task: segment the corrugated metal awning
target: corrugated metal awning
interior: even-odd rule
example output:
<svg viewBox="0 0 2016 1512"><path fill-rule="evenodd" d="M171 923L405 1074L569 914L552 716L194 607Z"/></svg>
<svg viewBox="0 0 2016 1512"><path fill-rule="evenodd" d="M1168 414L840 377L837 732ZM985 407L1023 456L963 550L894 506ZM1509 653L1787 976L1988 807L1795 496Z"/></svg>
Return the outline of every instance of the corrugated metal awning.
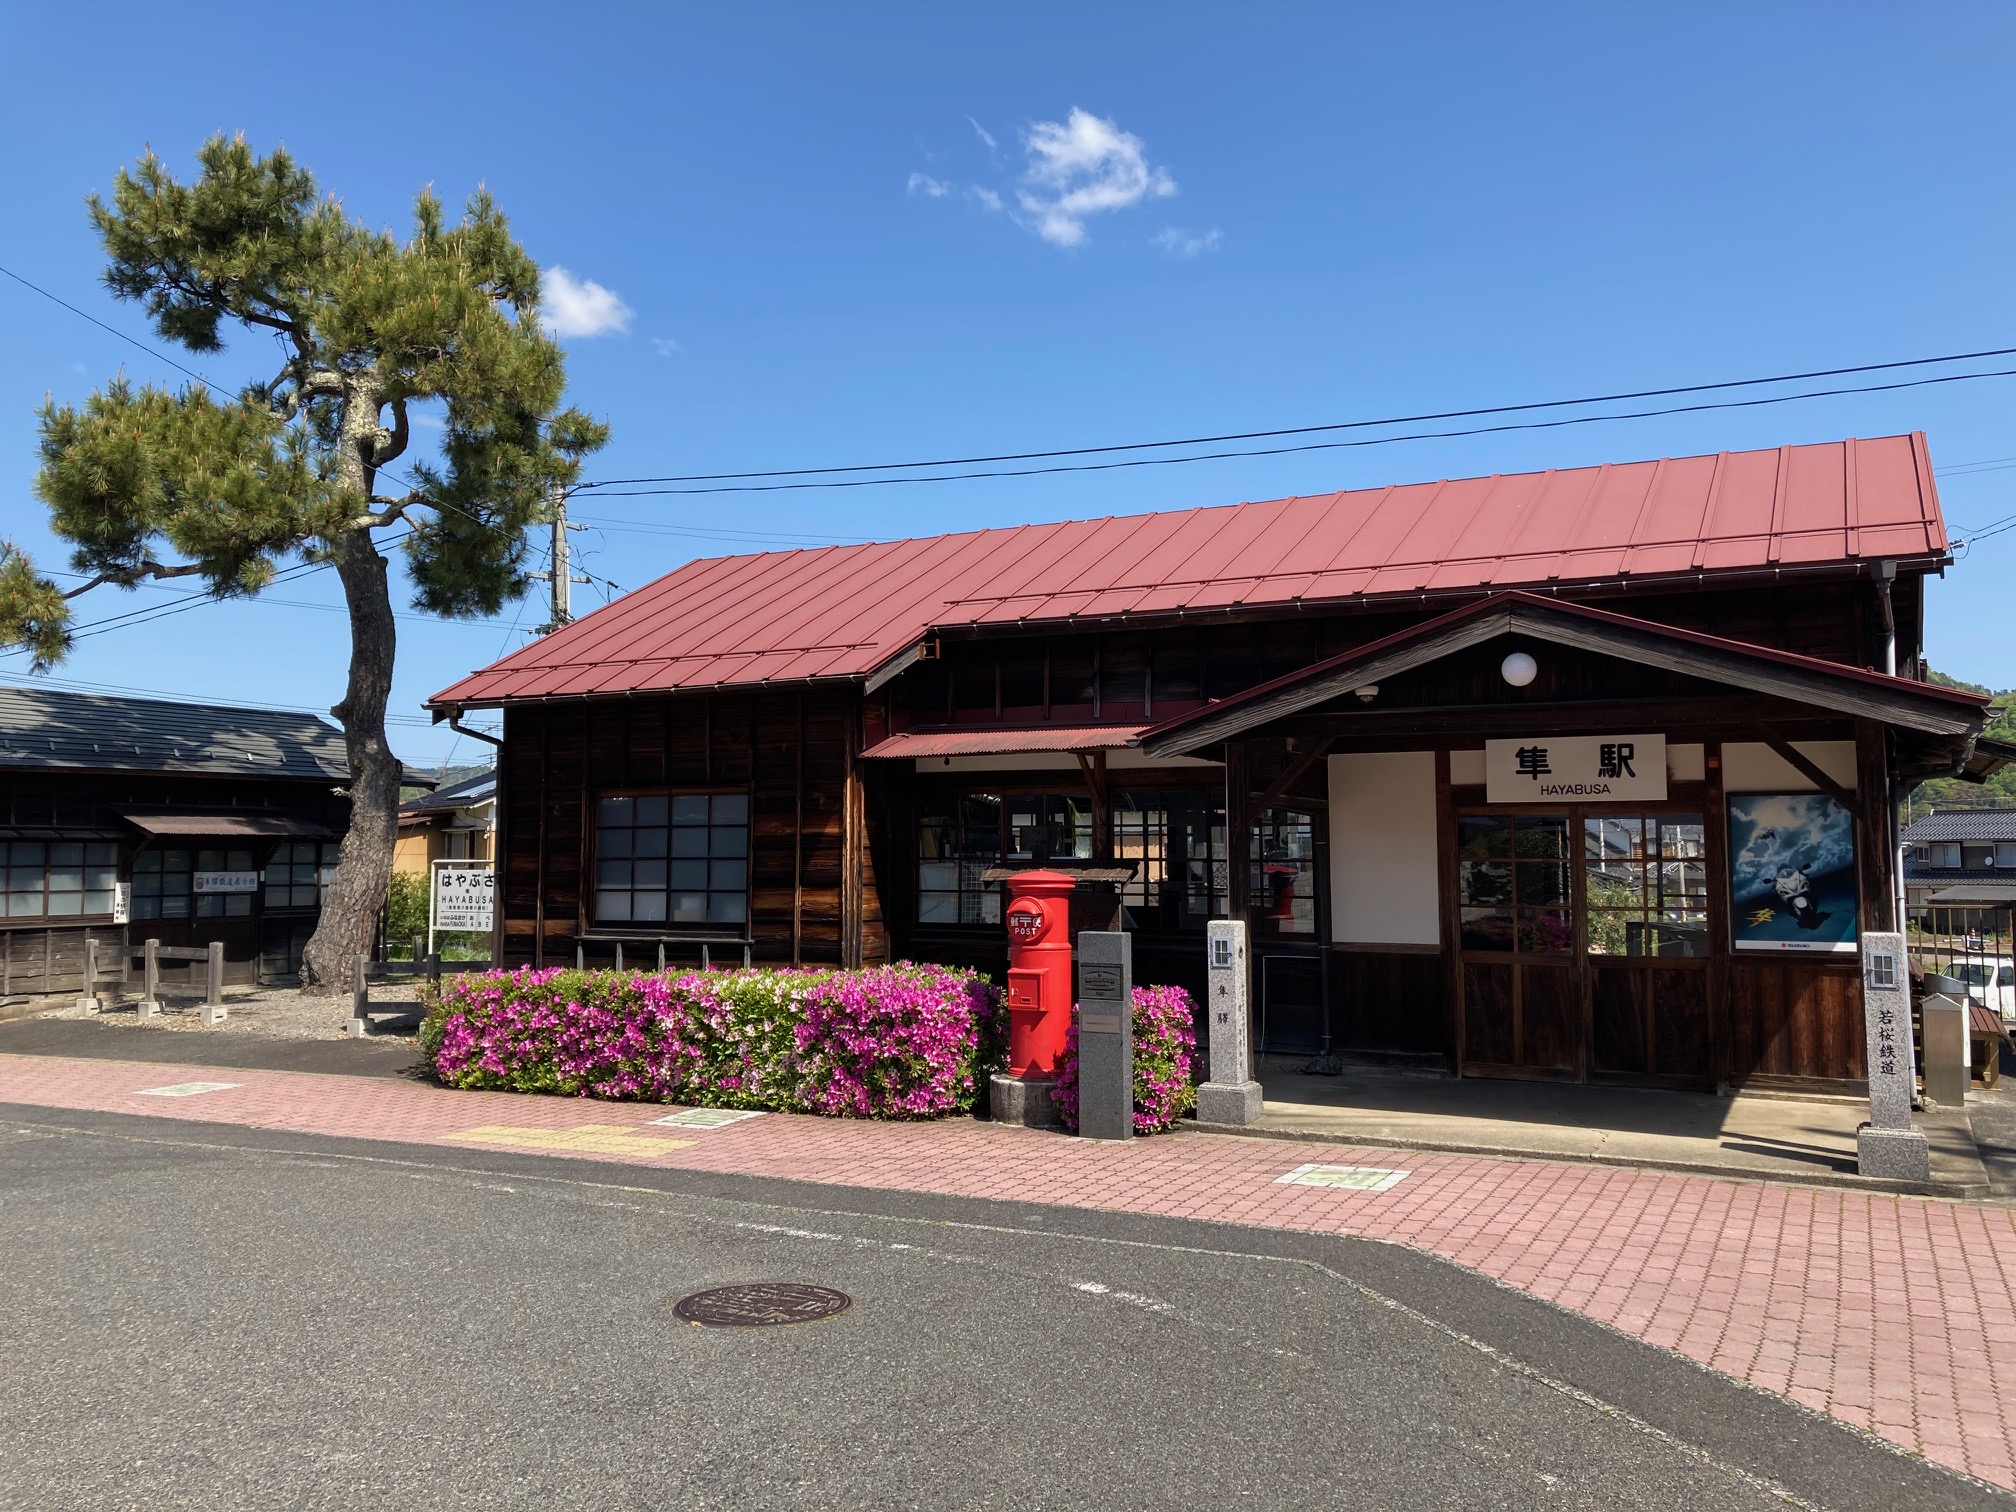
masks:
<svg viewBox="0 0 2016 1512"><path fill-rule="evenodd" d="M243 813L227 814L173 813L168 814L121 811L121 817L151 835L162 837L335 838L338 832L319 821L296 815Z"/></svg>
<svg viewBox="0 0 2016 1512"><path fill-rule="evenodd" d="M863 757L908 759L974 755L1061 753L1121 748L1131 745L1146 725L1105 725L1101 726L1041 726L1000 729L971 729L910 732L889 736L863 752Z"/></svg>
<svg viewBox="0 0 2016 1512"><path fill-rule="evenodd" d="M1929 895L1925 901L1930 904L1953 905L1999 905L2016 903L2016 881L1998 881L1966 882L1946 887Z"/></svg>

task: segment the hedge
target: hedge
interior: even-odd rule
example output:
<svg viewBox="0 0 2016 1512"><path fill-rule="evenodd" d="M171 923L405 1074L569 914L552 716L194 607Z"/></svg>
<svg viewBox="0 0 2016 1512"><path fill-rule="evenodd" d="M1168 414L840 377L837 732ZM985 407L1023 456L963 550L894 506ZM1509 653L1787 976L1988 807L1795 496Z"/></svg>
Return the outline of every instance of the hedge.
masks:
<svg viewBox="0 0 2016 1512"><path fill-rule="evenodd" d="M1005 1032L998 991L974 972L907 963L853 971L767 968L666 974L533 968L461 975L441 984L422 1026L422 1046L441 1080L452 1086L891 1119L928 1118L971 1109L987 1068L999 1059Z"/></svg>

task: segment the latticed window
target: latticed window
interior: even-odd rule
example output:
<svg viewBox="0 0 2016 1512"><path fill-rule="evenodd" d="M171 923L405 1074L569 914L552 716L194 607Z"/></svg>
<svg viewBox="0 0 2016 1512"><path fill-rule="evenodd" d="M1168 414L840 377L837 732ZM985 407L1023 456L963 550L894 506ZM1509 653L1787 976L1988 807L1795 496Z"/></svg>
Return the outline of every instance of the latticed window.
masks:
<svg viewBox="0 0 2016 1512"><path fill-rule="evenodd" d="M255 869L250 850L200 849L145 850L133 859L131 916L136 920L200 917L245 917L252 913L253 893L195 893L193 873L226 871L248 873Z"/></svg>
<svg viewBox="0 0 2016 1512"><path fill-rule="evenodd" d="M972 793L928 799L919 818L918 921L925 924L998 925L1002 916L1002 882L983 880L989 871L1033 869L1048 865L1084 865L1094 853L1090 797L1077 795Z"/></svg>
<svg viewBox="0 0 2016 1512"><path fill-rule="evenodd" d="M747 794L680 794L663 793L604 797L597 804L595 919L600 924L745 925L748 915L749 861L749 802Z"/></svg>
<svg viewBox="0 0 2016 1512"><path fill-rule="evenodd" d="M336 870L340 846L339 841L286 841L277 846L263 876L266 907L270 909L319 907Z"/></svg>
<svg viewBox="0 0 2016 1512"><path fill-rule="evenodd" d="M1230 912L1223 799L1200 793L1170 792L1122 793L1112 815L1114 860L1134 864L1133 876L1121 886L1121 897L1141 928L1153 931L1201 930L1208 920Z"/></svg>
<svg viewBox="0 0 2016 1512"><path fill-rule="evenodd" d="M1279 935L1315 935L1316 927L1315 831L1312 816L1293 809L1268 809L1251 830L1250 894L1262 929Z"/></svg>
<svg viewBox="0 0 2016 1512"><path fill-rule="evenodd" d="M1584 915L1589 953L1608 955L1706 956L1708 928L1705 828L1699 814L1606 814L1584 818L1583 848Z"/></svg>
<svg viewBox="0 0 2016 1512"><path fill-rule="evenodd" d="M1551 955L1571 951L1575 933L1569 907L1568 818L1555 815L1468 815L1458 819L1457 848L1461 944L1465 949Z"/></svg>
<svg viewBox="0 0 2016 1512"><path fill-rule="evenodd" d="M117 845L108 841L0 841L0 896L4 896L4 913L9 918L106 916L112 912L117 865Z"/></svg>

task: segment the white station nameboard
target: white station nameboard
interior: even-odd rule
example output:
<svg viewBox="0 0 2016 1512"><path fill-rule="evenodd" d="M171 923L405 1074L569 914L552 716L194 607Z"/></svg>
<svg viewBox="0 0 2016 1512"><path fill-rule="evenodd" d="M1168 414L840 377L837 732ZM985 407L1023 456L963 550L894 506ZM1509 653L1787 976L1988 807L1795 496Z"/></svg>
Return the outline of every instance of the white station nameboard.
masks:
<svg viewBox="0 0 2016 1512"><path fill-rule="evenodd" d="M491 931L494 922L495 872L490 869L440 867L435 870L432 929L455 931Z"/></svg>
<svg viewBox="0 0 2016 1512"><path fill-rule="evenodd" d="M1667 797L1666 744L1664 734L1606 734L1590 736L1537 737L1485 742L1487 801L1493 803L1533 803L1659 801Z"/></svg>

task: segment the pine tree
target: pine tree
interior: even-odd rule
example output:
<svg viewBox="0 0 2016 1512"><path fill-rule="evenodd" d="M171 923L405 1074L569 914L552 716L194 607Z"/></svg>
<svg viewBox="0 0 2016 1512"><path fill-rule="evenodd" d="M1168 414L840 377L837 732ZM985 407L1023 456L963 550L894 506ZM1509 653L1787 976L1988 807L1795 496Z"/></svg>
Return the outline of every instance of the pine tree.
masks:
<svg viewBox="0 0 2016 1512"><path fill-rule="evenodd" d="M418 609L449 617L489 616L527 589L527 528L547 517L549 490L575 481L582 456L605 443L607 427L562 403L564 355L539 325L539 272L486 192L476 192L453 227L430 192L419 197L406 241L351 219L284 150L259 158L241 138L205 143L194 183L178 182L151 151L88 208L110 260L104 282L117 297L143 303L159 335L198 353L221 350L227 325L276 341L283 359L275 376L227 399L196 383L176 391L115 380L77 407L49 402L41 409L38 491L85 585L61 591L13 545L0 542L0 643L26 646L44 671L69 650L70 602L91 589L192 576L218 599L254 597L288 558L332 566L343 587L352 637L347 689L331 712L346 734L352 815L317 929L304 953L303 984L329 990L347 985L352 957L367 950L391 874L401 770L384 733L396 646L386 546L401 550ZM408 460L400 488L387 490L388 469L408 452L412 406L429 400L446 406L440 461Z"/></svg>

